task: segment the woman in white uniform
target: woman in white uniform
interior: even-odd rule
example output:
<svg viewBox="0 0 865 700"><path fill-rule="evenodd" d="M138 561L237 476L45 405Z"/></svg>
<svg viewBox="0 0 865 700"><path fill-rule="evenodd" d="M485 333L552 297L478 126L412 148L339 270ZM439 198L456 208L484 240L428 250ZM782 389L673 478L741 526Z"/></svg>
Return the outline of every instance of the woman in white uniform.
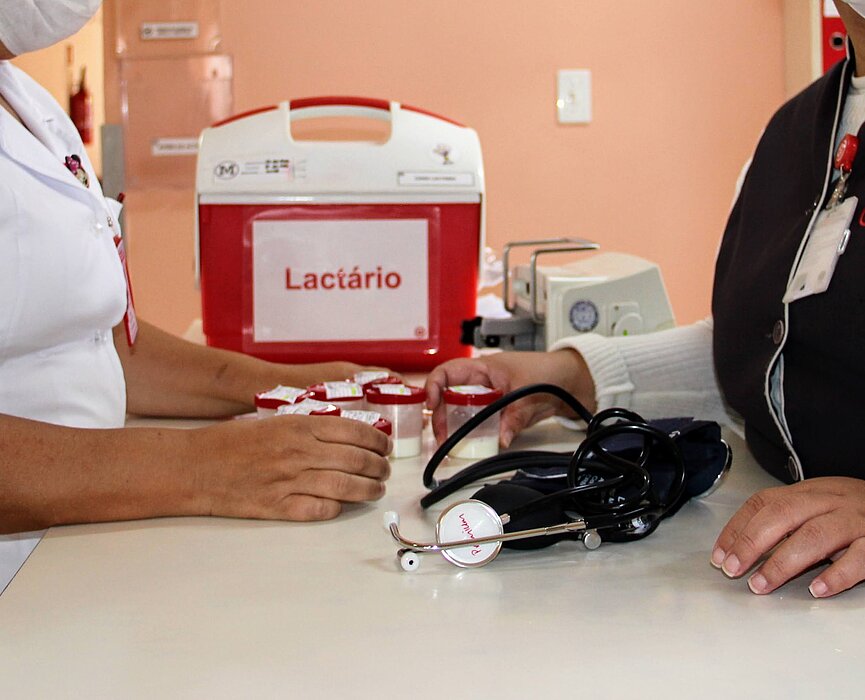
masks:
<svg viewBox="0 0 865 700"><path fill-rule="evenodd" d="M118 203L104 197L77 131L59 105L41 87L7 61L16 55L46 47L76 33L99 8L100 0L4 0L0 5L0 592L38 541L39 529L58 524L194 514L298 520L332 519L340 512L342 502L379 499L389 472L387 436L361 422L294 416L258 421L233 421L191 431L123 428L126 412L148 415L218 417L249 410L254 393L280 384L299 386L349 376L359 368L346 362L287 367L185 342L140 321L133 347L128 346L124 320L127 310L126 280L118 251Z"/></svg>

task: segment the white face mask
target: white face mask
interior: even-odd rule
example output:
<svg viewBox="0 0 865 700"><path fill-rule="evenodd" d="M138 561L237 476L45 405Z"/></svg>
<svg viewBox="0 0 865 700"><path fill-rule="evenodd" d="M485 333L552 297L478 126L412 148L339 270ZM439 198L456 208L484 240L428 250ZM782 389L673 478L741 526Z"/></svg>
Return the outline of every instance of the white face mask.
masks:
<svg viewBox="0 0 865 700"><path fill-rule="evenodd" d="M103 0L0 0L0 40L12 54L17 55L51 46L74 34L83 27L101 6Z"/></svg>
<svg viewBox="0 0 865 700"><path fill-rule="evenodd" d="M865 17L865 0L843 0L861 16Z"/></svg>

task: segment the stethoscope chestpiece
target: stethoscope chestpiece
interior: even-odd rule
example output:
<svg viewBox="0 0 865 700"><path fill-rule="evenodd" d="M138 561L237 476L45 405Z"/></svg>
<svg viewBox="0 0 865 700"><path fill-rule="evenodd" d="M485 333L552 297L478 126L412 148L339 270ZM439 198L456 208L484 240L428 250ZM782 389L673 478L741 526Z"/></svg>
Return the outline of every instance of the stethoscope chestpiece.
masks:
<svg viewBox="0 0 865 700"><path fill-rule="evenodd" d="M436 539L440 546L450 543L503 535L504 526L498 513L490 505L475 499L469 499L455 503L441 513L436 526ZM456 566L467 568L482 566L496 558L502 547L502 541L495 541L481 544L469 544L459 547L441 550L442 556Z"/></svg>

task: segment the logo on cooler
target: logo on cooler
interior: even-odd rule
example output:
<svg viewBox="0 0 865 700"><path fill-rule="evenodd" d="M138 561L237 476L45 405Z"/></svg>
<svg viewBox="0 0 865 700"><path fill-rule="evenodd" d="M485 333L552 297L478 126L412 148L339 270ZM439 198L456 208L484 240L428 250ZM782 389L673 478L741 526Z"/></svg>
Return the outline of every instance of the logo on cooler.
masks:
<svg viewBox="0 0 865 700"><path fill-rule="evenodd" d="M441 159L441 165L452 165L455 161L456 155L451 145L444 143L440 143L435 146L432 152L434 156L436 156Z"/></svg>
<svg viewBox="0 0 865 700"><path fill-rule="evenodd" d="M349 272L342 267L335 271L297 273L295 277L290 267L286 268L286 290L345 290L398 289L402 283L402 277L398 272L394 271L385 272L381 266L377 266L374 271L363 271L356 265Z"/></svg>
<svg viewBox="0 0 865 700"><path fill-rule="evenodd" d="M240 173L240 167L238 163L234 161L222 161L214 167L214 175L217 179L224 180L229 180L237 177Z"/></svg>

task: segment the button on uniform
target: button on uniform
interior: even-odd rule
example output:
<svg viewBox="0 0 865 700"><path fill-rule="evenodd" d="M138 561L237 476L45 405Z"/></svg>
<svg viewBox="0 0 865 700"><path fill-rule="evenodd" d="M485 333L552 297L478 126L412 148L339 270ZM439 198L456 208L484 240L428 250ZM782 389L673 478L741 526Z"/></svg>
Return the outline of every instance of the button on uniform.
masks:
<svg viewBox="0 0 865 700"><path fill-rule="evenodd" d="M785 325L783 320L779 319L775 323L773 327L772 334L772 340L775 345L779 345L784 338L785 330Z"/></svg>
<svg viewBox="0 0 865 700"><path fill-rule="evenodd" d="M787 463L787 469L789 474L794 481L799 481L799 475L798 470L795 459L789 455Z"/></svg>

